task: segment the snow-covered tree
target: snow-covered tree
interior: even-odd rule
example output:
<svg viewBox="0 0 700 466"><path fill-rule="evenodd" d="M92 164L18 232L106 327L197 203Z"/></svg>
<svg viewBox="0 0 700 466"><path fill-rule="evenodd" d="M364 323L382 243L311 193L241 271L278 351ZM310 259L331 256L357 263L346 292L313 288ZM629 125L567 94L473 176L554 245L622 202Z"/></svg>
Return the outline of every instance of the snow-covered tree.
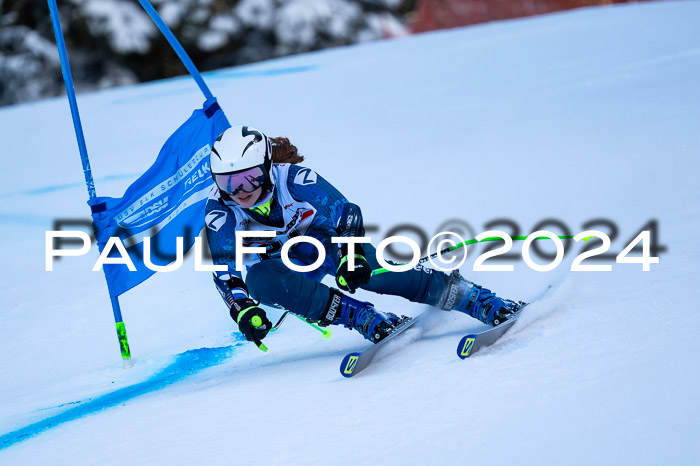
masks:
<svg viewBox="0 0 700 466"><path fill-rule="evenodd" d="M202 71L329 47L373 40L407 32L402 14L412 8L414 1L404 0L152 0L153 4ZM184 68L136 0L64 0L58 2L61 19L77 90L81 91L164 78L186 73ZM62 94L63 86L48 8L45 0L0 0L0 106Z"/></svg>

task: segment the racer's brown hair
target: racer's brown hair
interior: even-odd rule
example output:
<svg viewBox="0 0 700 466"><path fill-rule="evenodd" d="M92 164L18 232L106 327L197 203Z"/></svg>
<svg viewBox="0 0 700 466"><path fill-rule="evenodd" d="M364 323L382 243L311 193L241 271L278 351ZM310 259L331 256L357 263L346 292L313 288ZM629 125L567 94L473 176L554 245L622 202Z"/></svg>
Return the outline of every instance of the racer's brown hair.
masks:
<svg viewBox="0 0 700 466"><path fill-rule="evenodd" d="M276 137L274 138L270 138L272 149L272 159L273 163L285 163L296 164L301 162L305 159L303 156L299 155L297 147L290 142L288 138L284 137Z"/></svg>

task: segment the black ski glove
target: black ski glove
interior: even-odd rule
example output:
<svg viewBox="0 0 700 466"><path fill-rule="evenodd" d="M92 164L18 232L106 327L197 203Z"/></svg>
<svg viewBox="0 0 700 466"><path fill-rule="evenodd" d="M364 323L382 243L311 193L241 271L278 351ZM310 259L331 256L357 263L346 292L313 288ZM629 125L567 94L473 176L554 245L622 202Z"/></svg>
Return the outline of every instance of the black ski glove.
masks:
<svg viewBox="0 0 700 466"><path fill-rule="evenodd" d="M341 259L336 272L336 283L342 290L354 293L359 286L369 283L372 271L371 267L362 254L355 254L355 266L353 271L349 270L348 260L349 258L346 253Z"/></svg>
<svg viewBox="0 0 700 466"><path fill-rule="evenodd" d="M272 328L272 324L268 319L264 310L259 307L251 298L243 298L235 301L230 311L231 316L238 325L240 331L248 341L254 342L260 348L261 342Z"/></svg>

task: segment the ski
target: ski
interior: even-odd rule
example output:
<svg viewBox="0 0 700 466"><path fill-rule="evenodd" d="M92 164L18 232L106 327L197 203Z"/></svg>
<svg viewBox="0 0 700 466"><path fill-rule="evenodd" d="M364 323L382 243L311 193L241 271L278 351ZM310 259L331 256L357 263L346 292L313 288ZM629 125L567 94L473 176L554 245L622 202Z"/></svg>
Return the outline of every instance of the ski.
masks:
<svg viewBox="0 0 700 466"><path fill-rule="evenodd" d="M359 352L353 352L346 355L343 359L340 366L340 374L347 378L352 377L366 368L371 362L381 347L397 337L411 327L428 311L425 311L420 314L401 324L388 336L378 343L374 344Z"/></svg>
<svg viewBox="0 0 700 466"><path fill-rule="evenodd" d="M478 351L482 348L492 345L506 333L521 316L526 307L540 300L548 294L552 289L552 285L549 285L544 292L530 303L523 306L516 312L512 318L496 326L481 332L466 335L462 337L457 347L457 354L461 359L465 359Z"/></svg>

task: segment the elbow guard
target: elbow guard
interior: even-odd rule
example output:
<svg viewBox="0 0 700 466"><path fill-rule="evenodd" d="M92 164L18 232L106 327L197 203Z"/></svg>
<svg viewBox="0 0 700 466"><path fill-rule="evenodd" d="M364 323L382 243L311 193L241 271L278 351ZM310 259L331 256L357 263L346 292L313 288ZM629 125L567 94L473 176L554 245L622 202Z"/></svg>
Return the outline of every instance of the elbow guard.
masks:
<svg viewBox="0 0 700 466"><path fill-rule="evenodd" d="M361 237L365 235L365 230L364 230L362 214L359 206L352 203L346 203L344 206L335 229L340 237Z"/></svg>
<svg viewBox="0 0 700 466"><path fill-rule="evenodd" d="M336 232L341 237L363 237L365 234L362 215L360 207L352 203L347 203L344 205L336 227ZM337 248L335 253L337 266L348 253L348 248L347 244L340 245L334 244ZM355 245L355 254L364 255L364 251L361 244Z"/></svg>

